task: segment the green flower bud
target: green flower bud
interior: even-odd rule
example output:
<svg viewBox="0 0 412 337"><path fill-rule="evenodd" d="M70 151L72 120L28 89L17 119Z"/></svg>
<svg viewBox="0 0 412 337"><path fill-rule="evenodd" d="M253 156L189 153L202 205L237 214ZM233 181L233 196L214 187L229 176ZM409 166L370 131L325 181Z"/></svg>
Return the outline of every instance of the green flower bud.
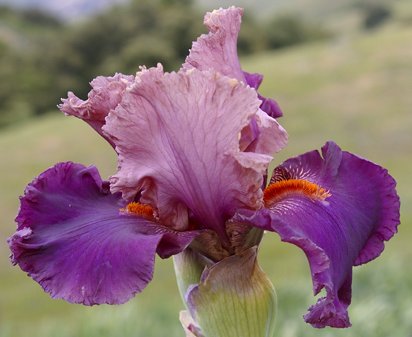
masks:
<svg viewBox="0 0 412 337"><path fill-rule="evenodd" d="M193 320L192 327L198 327L203 337L273 337L276 306L276 295L272 284L265 274L258 265L256 257L257 247L252 247L237 255L230 256L206 268L202 274L199 283L188 287L185 296L186 304Z"/></svg>
<svg viewBox="0 0 412 337"><path fill-rule="evenodd" d="M189 286L199 284L201 276L207 265L211 265L212 263L210 260L189 248L187 248L182 252L178 254L173 257L175 273L179 291L184 302L185 302L185 295L187 290Z"/></svg>

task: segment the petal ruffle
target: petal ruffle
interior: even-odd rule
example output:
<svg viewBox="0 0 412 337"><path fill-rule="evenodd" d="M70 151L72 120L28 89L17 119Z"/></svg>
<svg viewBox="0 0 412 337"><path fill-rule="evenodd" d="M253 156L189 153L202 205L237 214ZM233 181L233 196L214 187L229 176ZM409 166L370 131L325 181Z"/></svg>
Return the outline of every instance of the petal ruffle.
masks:
<svg viewBox="0 0 412 337"><path fill-rule="evenodd" d="M120 210L125 204L119 195L110 194L107 183L103 183L96 168L68 162L58 164L44 172L27 187L24 195L21 199L21 208L16 220L18 224L17 232L9 239L13 263L17 264L55 298L61 298L71 302L89 305L105 303L114 304L122 303L131 298L134 294L143 290L152 277L156 250L164 256L178 253L188 245L196 234L195 232L177 233L141 216L126 214Z"/></svg>
<svg viewBox="0 0 412 337"><path fill-rule="evenodd" d="M347 308L351 301L352 266L375 259L384 249L383 242L388 240L396 233L399 222L399 198L396 193L394 180L384 168L340 149L336 144L329 142L322 149L322 157L317 150L288 160L275 170L275 181L293 179L301 179L314 183L328 192L329 196L322 198L315 194L309 196L310 190L300 193L291 189L275 197L275 201L268 204L268 208L254 214L245 214L240 218L247 219L258 227L277 232L283 241L292 243L304 250L310 264L315 294L319 293L322 288L326 288L326 297L320 299L317 304L310 308L304 320L319 328L327 326L338 327L350 327Z"/></svg>
<svg viewBox="0 0 412 337"><path fill-rule="evenodd" d="M111 109L114 109L119 103L125 90L129 84L133 83L134 77L118 73L111 77L97 76L91 83L92 89L88 95L88 99L84 101L76 96L71 92L68 93L68 98L62 100L62 104L59 105L59 109L67 115L72 115L85 121L102 136L106 139L108 138L102 133L102 127L105 123L105 119Z"/></svg>
<svg viewBox="0 0 412 337"><path fill-rule="evenodd" d="M163 73L161 66L143 71L137 75L136 82L125 94L119 106L109 114L104 130L112 139L119 154L119 171L111 179L111 188L113 192L121 191L126 199L133 199L137 192L142 191L142 200L156 208L159 213L161 222L179 229L187 229L189 217L203 228L213 229L224 237L223 229L225 221L232 216L238 207L256 209L262 206L262 177L273 154L284 146L286 139L286 132L272 119L273 123L264 123L265 119L260 118L258 107L260 103L255 91L235 79L231 79L214 72L193 70L174 73ZM256 152L244 152L239 149L240 133L254 117L257 121L256 126L262 133ZM269 145L262 145L270 138Z"/></svg>
<svg viewBox="0 0 412 337"><path fill-rule="evenodd" d="M200 70L212 70L217 71L226 76L231 77L244 82L253 88L257 90L263 79L263 75L257 74L251 74L242 71L237 52L237 41L240 28L243 12L242 8L230 7L231 8L215 10L206 14L204 20L204 24L209 28L209 33L201 35L193 44L189 54L183 65L183 69L187 69L196 68ZM279 106L274 100L263 97L259 95L261 102L260 108L273 118L282 117L282 112Z"/></svg>

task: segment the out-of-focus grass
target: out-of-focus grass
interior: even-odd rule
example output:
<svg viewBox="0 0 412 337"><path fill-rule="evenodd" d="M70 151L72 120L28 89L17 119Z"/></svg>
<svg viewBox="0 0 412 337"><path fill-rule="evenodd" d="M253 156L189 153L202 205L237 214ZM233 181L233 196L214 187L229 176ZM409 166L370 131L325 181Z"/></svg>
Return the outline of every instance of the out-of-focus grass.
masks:
<svg viewBox="0 0 412 337"><path fill-rule="evenodd" d="M260 253L261 264L277 288L279 306L277 337L312 336L372 336L376 337L399 336L412 337L412 271L410 267L412 252L409 246L412 218L411 168L412 132L412 46L412 29L399 29L395 26L388 26L383 30L367 36L348 38L327 44L317 44L292 49L278 53L271 53L244 60L244 69L265 73L263 93L278 99L285 113L280 122L287 128L290 138L289 146L274 159L278 163L285 158L322 146L325 140L332 139L343 147L386 166L398 181L402 203L402 224L399 234L389 243L382 257L368 265L354 269L353 302L350 310L353 326L350 330L314 329L304 323L301 317L315 300L311 295L311 286L308 267L304 256L297 248L280 242L275 234L266 234ZM82 307L51 299L31 280L18 269L10 266L5 240L14 230L13 218L18 208L17 197L33 177L56 162L70 160L98 166L104 178L115 171L115 153L89 128L77 120L56 115L8 130L0 135L0 203L1 207L0 230L0 337L78 337L111 336L166 337L184 336L177 320L178 310L182 307L175 284L171 261L157 261L154 280L143 293L127 304L120 306Z"/></svg>

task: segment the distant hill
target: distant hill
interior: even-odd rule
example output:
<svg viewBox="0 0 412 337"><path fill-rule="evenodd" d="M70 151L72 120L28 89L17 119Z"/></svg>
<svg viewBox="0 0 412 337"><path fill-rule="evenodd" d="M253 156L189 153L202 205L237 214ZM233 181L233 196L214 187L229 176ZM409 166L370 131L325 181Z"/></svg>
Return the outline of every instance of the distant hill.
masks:
<svg viewBox="0 0 412 337"><path fill-rule="evenodd" d="M59 1L53 0L0 0L0 5L6 5L21 8L34 8L43 10L60 18L67 20L72 20L76 18L81 18L87 16L92 15L113 5L127 2L127 0L97 0L99 1L91 0L63 0Z"/></svg>
<svg viewBox="0 0 412 337"><path fill-rule="evenodd" d="M381 3L387 5L393 4L397 0L310 0L258 0L254 1L246 0L196 0L201 7L209 10L215 8L233 6L239 6L253 11L261 17L270 16L275 14L292 13L296 13L305 17L324 20L333 20L338 15L352 10L357 6L364 4L377 4Z"/></svg>
<svg viewBox="0 0 412 337"><path fill-rule="evenodd" d="M287 11L300 12L304 14L322 15L326 12L334 11L344 8L353 4L357 0L340 0L336 1L320 0L257 0L253 1L247 0L194 0L194 2L199 4L203 8L209 10L214 8L227 7L233 5L240 6L253 11L258 14L269 15L276 11L282 12ZM91 15L113 5L127 2L130 0L62 0L58 1L54 0L0 0L0 4L6 4L14 7L27 8L27 7L41 9L65 19L73 19ZM136 0L137 4L140 1Z"/></svg>
<svg viewBox="0 0 412 337"><path fill-rule="evenodd" d="M266 17L277 13L291 12L301 14L302 16L326 19L330 18L330 15L334 16L340 12L345 12L351 9L357 4L362 3L362 0L338 0L334 1L326 0L257 0L253 1L247 0L192 0L202 8L206 10L222 7L227 7L232 5L239 6L254 12L262 17ZM0 0L0 5L3 4L15 7L25 8L29 7L44 10L50 13L66 20L73 20L92 15L105 9L113 5L125 3L133 0L59 0L61 1L52 0ZM386 4L396 2L396 0L382 0L381 2ZM365 0L364 3L368 3L379 2L379 0ZM137 4L140 0L134 0Z"/></svg>
<svg viewBox="0 0 412 337"><path fill-rule="evenodd" d="M276 12L282 13L283 12L296 12L306 16L321 16L335 12L345 10L351 7L359 1L355 0L339 0L335 1L325 0L258 0L254 1L246 0L196 0L203 8L211 9L212 8L225 7L233 5L238 6L255 11L258 15L266 16L271 15Z"/></svg>

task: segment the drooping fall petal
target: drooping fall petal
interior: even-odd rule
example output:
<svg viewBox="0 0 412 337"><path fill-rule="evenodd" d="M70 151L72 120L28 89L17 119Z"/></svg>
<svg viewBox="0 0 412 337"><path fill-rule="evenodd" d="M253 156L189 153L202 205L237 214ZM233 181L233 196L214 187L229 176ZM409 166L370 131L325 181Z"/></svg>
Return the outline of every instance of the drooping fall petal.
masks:
<svg viewBox="0 0 412 337"><path fill-rule="evenodd" d="M266 209L253 214L245 212L239 217L261 228L277 232L283 241L292 243L304 250L310 264L315 294L319 293L322 288L326 288L326 297L322 298L310 309L304 320L319 328L327 326L338 327L350 327L347 309L351 301L352 266L370 261L380 255L384 247L383 242L388 240L396 233L399 222L399 198L396 193L394 180L385 169L373 163L341 150L336 144L329 142L322 149L322 157L317 150L288 160L275 169L271 184L265 191Z"/></svg>
<svg viewBox="0 0 412 337"><path fill-rule="evenodd" d="M262 177L274 152L279 151L286 143L286 132L276 123L262 122L259 113L259 102L255 91L241 82L211 71L200 71L196 69L174 73L163 73L161 66L138 72L135 84L125 93L122 101L115 110L109 114L104 130L111 138L119 155L119 170L111 179L111 188L113 192L121 191L126 199L133 199L137 192L142 191L142 201L150 204L157 209L161 221L178 229L188 229L189 218L202 227L214 230L224 238L223 227L226 220L232 216L237 208L242 207L256 209L262 206ZM261 130L256 152L240 150L240 142L242 131L252 119L256 119L256 127Z"/></svg>
<svg viewBox="0 0 412 337"><path fill-rule="evenodd" d="M96 168L68 162L58 164L44 172L27 186L25 193L21 200L21 207L16 220L18 224L17 232L9 239L13 263L17 264L55 298L61 298L71 302L89 305L105 303L114 304L123 303L142 290L152 278L156 250L160 250L164 256L178 253L188 245L196 234L196 232L178 233L158 224L151 218L143 215L129 214L122 209L125 205L119 194L110 194L107 183L102 181Z"/></svg>

